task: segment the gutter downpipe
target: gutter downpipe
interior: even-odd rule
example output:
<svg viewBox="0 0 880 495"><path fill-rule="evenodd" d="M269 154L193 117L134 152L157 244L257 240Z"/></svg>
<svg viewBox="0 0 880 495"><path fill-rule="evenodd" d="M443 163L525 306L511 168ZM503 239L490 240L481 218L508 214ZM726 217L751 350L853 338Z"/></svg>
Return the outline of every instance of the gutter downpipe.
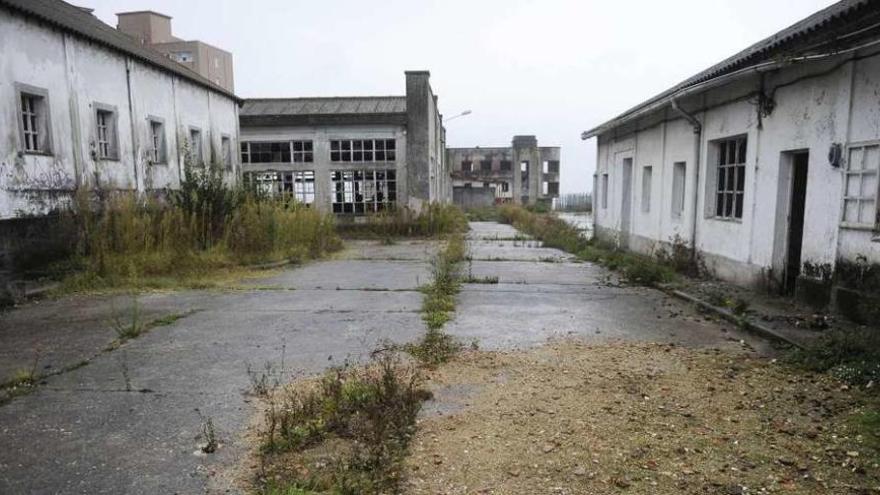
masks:
<svg viewBox="0 0 880 495"><path fill-rule="evenodd" d="M700 185L701 155L702 130L703 128L702 124L697 118L680 107L676 98L671 99L671 106L674 111L679 114L693 126L694 138L694 158L695 172L694 195L694 200L692 224L692 245L691 254L692 260L696 260L697 254L697 238L698 212L698 204Z"/></svg>

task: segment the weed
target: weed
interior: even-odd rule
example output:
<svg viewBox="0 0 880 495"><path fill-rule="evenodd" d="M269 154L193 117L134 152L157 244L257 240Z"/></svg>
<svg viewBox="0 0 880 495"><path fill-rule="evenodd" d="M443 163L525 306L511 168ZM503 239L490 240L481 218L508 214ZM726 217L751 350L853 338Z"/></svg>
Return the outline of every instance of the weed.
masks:
<svg viewBox="0 0 880 495"><path fill-rule="evenodd" d="M417 214L407 208L398 208L380 212L367 216L364 222L340 222L337 227L338 231L348 237L357 237L378 238L383 240L398 237L433 237L465 232L468 230L467 219L462 211L455 205L430 204Z"/></svg>
<svg viewBox="0 0 880 495"><path fill-rule="evenodd" d="M819 372L827 372L841 380L854 385L880 384L880 333L874 329L862 328L854 330L833 330L820 337L816 342L803 349L792 350L786 357L787 362L810 371ZM878 390L875 385L871 390Z"/></svg>
<svg viewBox="0 0 880 495"><path fill-rule="evenodd" d="M491 285L494 284L498 284L500 280L498 276L485 276L481 277L470 275L460 281L466 284L487 284Z"/></svg>
<svg viewBox="0 0 880 495"><path fill-rule="evenodd" d="M132 296L130 308L131 313L126 317L114 310L111 323L115 331L120 342L124 342L130 339L136 338L146 330L141 320L140 304L136 296Z"/></svg>
<svg viewBox="0 0 880 495"><path fill-rule="evenodd" d="M125 387L125 392L131 392L133 388L132 387L129 369L127 359L127 353L123 352L119 362L122 376L124 381Z"/></svg>
<svg viewBox="0 0 880 495"><path fill-rule="evenodd" d="M855 416L853 423L855 429L861 437L864 445L874 451L876 457L880 458L880 409L870 408Z"/></svg>
<svg viewBox="0 0 880 495"><path fill-rule="evenodd" d="M404 347L405 350L424 365L429 367L433 367L448 362L460 352L464 348L463 344L453 337L439 329L446 323L444 321L437 327L432 327L429 322L429 329L424 337L417 344L410 344Z"/></svg>
<svg viewBox="0 0 880 495"><path fill-rule="evenodd" d="M430 396L421 387L422 379L416 370L403 365L396 354L388 352L374 353L374 361L359 369L348 365L330 370L319 380L303 384L280 393L270 401L266 416L266 427L262 434L262 471L258 484L262 493L281 494L333 493L344 494L364 494L397 493L401 479L401 468L422 402Z"/></svg>
<svg viewBox="0 0 880 495"><path fill-rule="evenodd" d="M205 445L201 446L201 451L206 454L211 454L216 452L219 446L213 421L211 417L209 417L204 420L202 427L202 435L205 440Z"/></svg>
<svg viewBox="0 0 880 495"><path fill-rule="evenodd" d="M255 395L261 397L266 397L274 388L278 386L280 380L274 366L271 362L266 362L263 371L259 372L253 369L250 363L247 364L246 371L250 379L251 385L251 392ZM271 381L273 376L276 376L275 381Z"/></svg>

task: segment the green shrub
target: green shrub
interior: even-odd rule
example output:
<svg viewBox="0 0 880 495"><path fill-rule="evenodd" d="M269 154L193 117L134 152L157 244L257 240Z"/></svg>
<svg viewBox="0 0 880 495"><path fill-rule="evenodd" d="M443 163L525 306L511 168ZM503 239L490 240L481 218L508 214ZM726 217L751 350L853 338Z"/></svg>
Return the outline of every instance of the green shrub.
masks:
<svg viewBox="0 0 880 495"><path fill-rule="evenodd" d="M828 373L846 382L856 385L876 384L880 382L880 333L876 329L863 328L855 330L832 330L804 349L794 349L785 357L788 362L809 371Z"/></svg>
<svg viewBox="0 0 880 495"><path fill-rule="evenodd" d="M408 208L398 208L367 215L364 222L356 222L343 220L339 222L339 231L345 235L386 239L392 237L434 237L450 234L466 232L468 228L467 219L461 209L454 205L432 203L424 208L418 215Z"/></svg>

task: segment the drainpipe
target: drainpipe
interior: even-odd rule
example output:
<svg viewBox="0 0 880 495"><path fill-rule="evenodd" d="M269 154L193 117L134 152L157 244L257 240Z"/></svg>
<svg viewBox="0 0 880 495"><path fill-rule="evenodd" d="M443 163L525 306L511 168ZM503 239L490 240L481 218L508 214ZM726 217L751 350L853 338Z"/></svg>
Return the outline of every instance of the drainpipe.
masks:
<svg viewBox="0 0 880 495"><path fill-rule="evenodd" d="M692 248L691 253L692 259L696 259L697 249L698 204L700 185L700 173L702 130L702 123L693 115L682 109L679 105L677 99L671 99L671 105L672 109L683 117L693 126L694 136L694 158L695 172L694 195L694 202L692 224Z"/></svg>

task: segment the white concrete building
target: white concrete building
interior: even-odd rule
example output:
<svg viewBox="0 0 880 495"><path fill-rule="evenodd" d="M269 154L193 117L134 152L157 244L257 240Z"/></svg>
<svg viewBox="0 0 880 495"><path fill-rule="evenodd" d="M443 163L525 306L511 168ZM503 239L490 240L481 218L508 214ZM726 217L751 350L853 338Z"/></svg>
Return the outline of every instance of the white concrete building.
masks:
<svg viewBox="0 0 880 495"><path fill-rule="evenodd" d="M880 2L871 0L844 0L756 44L613 119L583 134L583 139L598 137L598 166L594 181L594 207L597 236L637 252L650 253L678 239L694 247L718 277L742 284L768 286L791 291L801 282L828 277L843 262L880 263L878 180L880 156Z"/></svg>
<svg viewBox="0 0 880 495"><path fill-rule="evenodd" d="M445 161L445 131L427 71L408 71L406 75L406 94L399 96L379 96L296 98L259 98L246 100L241 113L241 158L245 181L254 181L264 190L280 194L290 194L300 202L341 215L358 216L397 207L406 207L418 212L424 204L451 202L451 180Z"/></svg>
<svg viewBox="0 0 880 495"><path fill-rule="evenodd" d="M18 218L45 214L63 205L77 188L123 189L149 191L177 187L183 174L185 143L191 143L195 156L204 162L223 163L227 181L236 181L239 174L238 143L238 111L240 100L232 93L100 21L88 11L58 0L0 0L0 187L0 225L0 242Z"/></svg>

